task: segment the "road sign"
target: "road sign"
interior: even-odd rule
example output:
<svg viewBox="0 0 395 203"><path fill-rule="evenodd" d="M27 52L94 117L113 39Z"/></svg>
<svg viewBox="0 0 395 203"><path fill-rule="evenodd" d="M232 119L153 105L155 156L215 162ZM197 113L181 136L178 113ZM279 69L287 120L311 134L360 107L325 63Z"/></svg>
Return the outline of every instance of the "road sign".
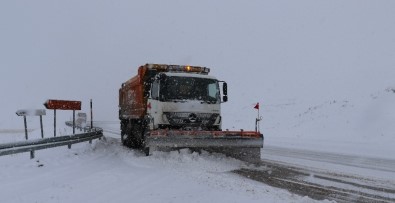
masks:
<svg viewBox="0 0 395 203"><path fill-rule="evenodd" d="M40 121L41 131L42 139L44 136L43 131L42 116L47 114L45 109L25 109L16 111L17 116L23 116L24 120L25 134L25 139L28 140L28 134L27 125L26 116L40 116ZM34 151L30 151L30 156L32 160L34 157Z"/></svg>
<svg viewBox="0 0 395 203"><path fill-rule="evenodd" d="M87 119L87 115L88 114L84 113L81 112L77 114L77 117L76 122L78 127L85 127L86 125Z"/></svg>
<svg viewBox="0 0 395 203"><path fill-rule="evenodd" d="M76 101L58 100L47 100L44 104L44 105L47 109L51 109L68 110L81 110L81 101Z"/></svg>
<svg viewBox="0 0 395 203"><path fill-rule="evenodd" d="M48 109L53 109L54 111L54 137L56 137L56 110L73 110L73 135L75 132L75 110L81 110L81 101L77 101L61 100L47 100L44 104L44 106Z"/></svg>
<svg viewBox="0 0 395 203"><path fill-rule="evenodd" d="M46 115L46 113L45 109L26 109L22 110L19 110L15 113L19 116L41 116Z"/></svg>

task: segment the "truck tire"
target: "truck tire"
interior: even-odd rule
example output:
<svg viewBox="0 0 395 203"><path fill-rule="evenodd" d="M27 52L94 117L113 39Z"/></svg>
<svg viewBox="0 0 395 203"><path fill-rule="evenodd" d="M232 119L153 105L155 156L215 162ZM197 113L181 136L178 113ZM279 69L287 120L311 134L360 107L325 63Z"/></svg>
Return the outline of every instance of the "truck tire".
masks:
<svg viewBox="0 0 395 203"><path fill-rule="evenodd" d="M125 129L121 130L121 140L123 145L130 148L133 147L133 140L131 134L132 136L132 126L130 122L129 121L127 125L123 125Z"/></svg>
<svg viewBox="0 0 395 203"><path fill-rule="evenodd" d="M144 147L143 129L140 122L136 122L136 124L135 122L132 128L133 139L133 143L135 149L136 148L140 149Z"/></svg>
<svg viewBox="0 0 395 203"><path fill-rule="evenodd" d="M123 145L128 147L131 148L141 149L145 152L145 135L144 137L145 129L146 125L140 120L123 120L121 123L121 141Z"/></svg>
<svg viewBox="0 0 395 203"><path fill-rule="evenodd" d="M127 138L128 137L127 134L127 129L126 129L128 121L126 120L121 120L120 124L121 136L121 141L122 145L129 147L128 145Z"/></svg>

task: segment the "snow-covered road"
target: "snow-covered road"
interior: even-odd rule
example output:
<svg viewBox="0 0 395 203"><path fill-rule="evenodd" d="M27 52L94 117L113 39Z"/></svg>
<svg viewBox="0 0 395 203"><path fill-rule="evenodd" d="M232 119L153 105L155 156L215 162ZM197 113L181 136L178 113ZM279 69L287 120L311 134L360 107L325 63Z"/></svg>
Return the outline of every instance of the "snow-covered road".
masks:
<svg viewBox="0 0 395 203"><path fill-rule="evenodd" d="M263 160L259 167L246 167L242 166L240 170L236 168L235 173L277 187L283 188L300 195L307 195L316 199L328 199L347 202L356 198L363 202L378 201L391 201L395 200L395 160L391 159L344 154L333 152L326 152L320 151L289 148L268 145L261 150ZM273 184L272 180L262 178L262 174L266 174L270 170L269 178L277 178L284 182L284 178L291 180L295 187L300 187L300 185L309 186L304 190L311 190L310 192L295 190L288 181L286 185L280 184ZM95 124L101 127L111 134L116 138L119 134L118 126L117 122L96 122ZM243 169L252 170L244 174ZM279 171L277 175L273 172L275 169ZM295 174L299 174L297 178L291 177ZM251 178L257 174L260 178ZM320 190L314 191L314 190L317 186ZM322 195L323 191L328 194ZM337 197L333 197L335 193Z"/></svg>
<svg viewBox="0 0 395 203"><path fill-rule="evenodd" d="M350 172L350 168L359 169L355 172L358 174L362 174L367 176L372 175L377 178L388 179L395 182L395 159L388 159L373 157L367 157L354 155L334 153L297 149L293 149L275 146L265 146L262 151L263 152L262 156L264 160L274 162L272 161L286 163L298 166L309 166L328 170L328 169L340 172ZM372 173L373 170L376 173Z"/></svg>
<svg viewBox="0 0 395 203"><path fill-rule="evenodd" d="M234 172L241 175L264 183L272 186L286 189L296 194L305 195L318 200L323 199L334 200L338 202L395 202L395 182L390 178L381 177L377 179L377 175L383 175L380 167L376 169L370 168L369 169L361 168L356 164L351 167L347 164L343 164L342 155L337 155L339 162L332 161L326 162L329 154L323 153L321 159L316 158L313 163L309 158L312 154L306 152L306 159L303 157L291 156L284 152L291 151L299 152L296 150L283 149L284 151L278 150L273 153L282 152L277 154L278 160L271 160L264 158L258 166L235 170ZM393 177L395 173L384 171L388 177ZM365 171L368 175L362 175L359 170ZM285 161L279 161L281 157ZM319 154L322 152L315 152Z"/></svg>
<svg viewBox="0 0 395 203"><path fill-rule="evenodd" d="M257 166L250 165L235 159L226 157L221 154L210 154L206 152L199 154L186 149L178 151L164 152L154 152L152 156L146 157L142 152L126 148L121 145L119 135L118 122L95 122L95 126L104 128L105 139L94 141L92 145L87 142L73 145L70 150L65 147L36 151L36 159L30 160L27 153L0 157L0 194L5 202L145 202L305 202L314 202L318 200L341 200L328 193L333 192L344 195L351 194L352 199L361 195L367 195L368 201L384 197L391 202L395 197L395 173L393 169L394 160L288 148L273 146L264 146L262 153L263 160L261 165ZM8 140L8 132L4 131L1 135L2 140ZM23 131L13 133L12 137L23 137ZM312 184L317 189L316 194L311 193ZM291 185L305 185L297 190ZM273 182L274 177L278 182Z"/></svg>
<svg viewBox="0 0 395 203"><path fill-rule="evenodd" d="M217 154L211 154L205 153L199 154L184 150L168 152L156 152L151 156L147 157L140 152L122 147L119 138L113 138L110 133L105 133L106 139L96 140L91 145L87 142L73 145L70 150L65 147L49 149L36 152L36 158L31 161L26 153L0 157L0 194L3 202L263 202L316 202L310 198L295 195L285 190L276 188L236 175L231 171L247 166L243 162ZM1 137L7 137L4 133Z"/></svg>

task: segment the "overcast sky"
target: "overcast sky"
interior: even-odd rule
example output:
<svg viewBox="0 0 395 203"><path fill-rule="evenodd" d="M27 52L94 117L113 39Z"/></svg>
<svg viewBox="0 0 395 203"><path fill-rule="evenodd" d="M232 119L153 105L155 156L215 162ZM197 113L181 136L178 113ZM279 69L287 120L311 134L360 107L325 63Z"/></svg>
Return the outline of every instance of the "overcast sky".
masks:
<svg viewBox="0 0 395 203"><path fill-rule="evenodd" d="M204 0L196 1L174 0L165 1L155 0L137 1L121 0L117 1L85 0L56 1L52 0L0 1L0 122L13 117L16 110L22 108L43 108L42 103L47 99L65 99L82 100L86 109L90 98L94 99L97 119L102 120L117 120L118 89L120 84L136 74L138 65L149 63L165 63L198 65L210 67L213 74L229 83L231 102L243 105L259 101L274 103L297 98L343 98L350 94L361 95L384 89L388 86L395 85L395 1L368 1L358 0L325 1L309 0L270 1Z"/></svg>

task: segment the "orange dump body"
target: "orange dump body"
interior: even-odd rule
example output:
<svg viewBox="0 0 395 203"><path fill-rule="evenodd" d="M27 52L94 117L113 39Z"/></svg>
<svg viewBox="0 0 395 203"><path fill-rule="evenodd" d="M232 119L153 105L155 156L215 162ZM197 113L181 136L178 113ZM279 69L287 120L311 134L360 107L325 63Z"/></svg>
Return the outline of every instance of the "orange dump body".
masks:
<svg viewBox="0 0 395 203"><path fill-rule="evenodd" d="M147 70L147 67L141 66L138 71L138 74L129 80L125 82L119 90L119 97L120 117L131 119L139 119L143 118L146 113L147 96L145 94L146 85L145 84L145 78Z"/></svg>

